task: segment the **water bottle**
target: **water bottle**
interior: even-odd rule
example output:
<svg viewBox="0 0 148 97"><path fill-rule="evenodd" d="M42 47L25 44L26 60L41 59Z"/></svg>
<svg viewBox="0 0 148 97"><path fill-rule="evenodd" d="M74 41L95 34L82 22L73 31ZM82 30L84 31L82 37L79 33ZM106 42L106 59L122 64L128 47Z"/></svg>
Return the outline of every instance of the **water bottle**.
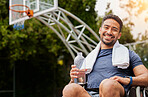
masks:
<svg viewBox="0 0 148 97"><path fill-rule="evenodd" d="M82 52L78 52L77 55L74 60L74 65L76 65L76 68L80 69L83 63L84 59L83 55L82 57ZM75 78L74 81L74 83L78 83L78 78Z"/></svg>

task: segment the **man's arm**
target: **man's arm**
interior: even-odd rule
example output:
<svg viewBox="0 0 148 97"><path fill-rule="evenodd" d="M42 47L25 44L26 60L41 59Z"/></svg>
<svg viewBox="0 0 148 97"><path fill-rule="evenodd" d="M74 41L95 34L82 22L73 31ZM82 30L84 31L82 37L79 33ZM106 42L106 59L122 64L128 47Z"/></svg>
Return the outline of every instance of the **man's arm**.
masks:
<svg viewBox="0 0 148 97"><path fill-rule="evenodd" d="M136 76L132 77L133 82L132 80L132 86L148 86L148 69L143 65L140 65L136 66L133 70L133 71L135 75ZM130 78L125 78L117 76L113 76L115 77L111 77L110 79L118 81L120 83L125 84L123 85L128 85L130 82Z"/></svg>
<svg viewBox="0 0 148 97"><path fill-rule="evenodd" d="M133 82L132 85L136 85L137 87L137 85L142 86L148 86L148 69L143 65L139 65L137 66L133 69L133 70L135 77L131 77L133 78Z"/></svg>

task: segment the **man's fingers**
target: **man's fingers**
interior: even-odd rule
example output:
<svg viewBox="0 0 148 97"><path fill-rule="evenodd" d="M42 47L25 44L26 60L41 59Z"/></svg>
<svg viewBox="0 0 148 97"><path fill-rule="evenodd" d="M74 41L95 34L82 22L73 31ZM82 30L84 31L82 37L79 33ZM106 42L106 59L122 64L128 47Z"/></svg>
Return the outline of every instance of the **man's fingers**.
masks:
<svg viewBox="0 0 148 97"><path fill-rule="evenodd" d="M114 80L116 78L112 77L110 78L108 78Z"/></svg>
<svg viewBox="0 0 148 97"><path fill-rule="evenodd" d="M71 75L78 75L80 73L76 72L70 72Z"/></svg>
<svg viewBox="0 0 148 97"><path fill-rule="evenodd" d="M74 72L79 70L80 69L74 68L72 68L70 72Z"/></svg>
<svg viewBox="0 0 148 97"><path fill-rule="evenodd" d="M115 77L111 77L110 79L118 81L119 83L126 84L125 78L118 76L113 76Z"/></svg>
<svg viewBox="0 0 148 97"><path fill-rule="evenodd" d="M71 65L71 69L72 68L70 72L70 75L71 79L78 78L79 78L85 75L85 73L87 70L88 69L83 69L81 70L77 68L76 69L76 65Z"/></svg>
<svg viewBox="0 0 148 97"><path fill-rule="evenodd" d="M71 77L72 79L77 78L78 78L78 76L72 75Z"/></svg>
<svg viewBox="0 0 148 97"><path fill-rule="evenodd" d="M115 80L119 78L118 76L114 76L110 78L109 79Z"/></svg>
<svg viewBox="0 0 148 97"><path fill-rule="evenodd" d="M76 65L71 65L71 68L76 68Z"/></svg>
<svg viewBox="0 0 148 97"><path fill-rule="evenodd" d="M73 71L75 72L70 72L71 78L74 76L77 78L81 77L85 75L85 71Z"/></svg>

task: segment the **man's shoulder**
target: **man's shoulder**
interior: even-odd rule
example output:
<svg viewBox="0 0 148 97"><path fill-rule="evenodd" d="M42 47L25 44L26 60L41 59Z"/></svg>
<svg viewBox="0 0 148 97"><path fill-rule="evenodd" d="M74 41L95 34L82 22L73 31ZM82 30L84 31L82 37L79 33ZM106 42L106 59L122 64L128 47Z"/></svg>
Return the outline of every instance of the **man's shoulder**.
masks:
<svg viewBox="0 0 148 97"><path fill-rule="evenodd" d="M140 56L134 51L133 50L129 50L129 56L130 60L136 60L134 59L138 60L136 59L141 60Z"/></svg>
<svg viewBox="0 0 148 97"><path fill-rule="evenodd" d="M134 51L129 49L129 55L132 56L140 56Z"/></svg>
<svg viewBox="0 0 148 97"><path fill-rule="evenodd" d="M134 51L133 50L129 50L129 55L130 61L130 65L132 65L132 68L137 67L135 66L142 65L143 64L141 59L139 55Z"/></svg>

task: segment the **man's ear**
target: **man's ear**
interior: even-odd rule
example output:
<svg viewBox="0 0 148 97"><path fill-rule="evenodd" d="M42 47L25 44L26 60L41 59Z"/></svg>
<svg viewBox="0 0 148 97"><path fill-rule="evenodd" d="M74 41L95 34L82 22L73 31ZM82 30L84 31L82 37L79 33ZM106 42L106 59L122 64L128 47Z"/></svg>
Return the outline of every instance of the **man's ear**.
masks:
<svg viewBox="0 0 148 97"><path fill-rule="evenodd" d="M121 33L120 31L118 38L119 39L120 39L122 34Z"/></svg>

